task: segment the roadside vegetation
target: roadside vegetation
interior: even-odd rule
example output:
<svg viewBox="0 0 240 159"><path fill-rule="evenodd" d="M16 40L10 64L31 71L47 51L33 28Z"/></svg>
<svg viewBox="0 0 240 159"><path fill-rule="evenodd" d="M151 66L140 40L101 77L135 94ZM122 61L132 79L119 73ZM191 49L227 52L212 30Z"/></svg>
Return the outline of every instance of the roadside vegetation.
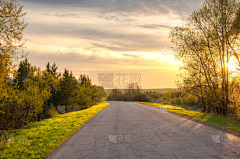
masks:
<svg viewBox="0 0 240 159"><path fill-rule="evenodd" d="M191 99L191 103L201 108L203 112L219 114L225 116L229 116L240 119L240 90L239 67L240 63L239 59L239 55L240 15L240 6L238 0L206 0L201 9L193 11L186 21L184 25L178 26L172 29L170 35L171 41L177 46L174 50L176 59L180 61L182 65L177 83L183 99Z"/></svg>
<svg viewBox="0 0 240 159"><path fill-rule="evenodd" d="M99 112L105 108L109 105L109 103L101 103L80 111L71 112L64 114L58 114L52 118L43 120L39 122L35 122L20 129L16 130L7 131L6 136L8 137L8 141L2 139L0 150L0 158L4 159L5 158L43 158L51 152L62 143L72 134L78 130L82 125Z"/></svg>
<svg viewBox="0 0 240 159"><path fill-rule="evenodd" d="M144 102L138 102L138 103L147 105L162 109L162 111L167 111L179 114L190 117L195 120L212 125L213 126L226 130L230 130L235 134L240 135L240 121L227 117L220 115L212 113L205 113L197 111L187 110L184 108L180 106L176 106L167 104L156 103Z"/></svg>
<svg viewBox="0 0 240 159"><path fill-rule="evenodd" d="M112 90L113 91L109 93L107 99L109 101L140 101L144 102L144 101L148 102L162 98L164 98L164 94L155 91L143 92L142 91L137 83L130 83L125 90L121 90L116 88Z"/></svg>
<svg viewBox="0 0 240 159"><path fill-rule="evenodd" d="M77 111L88 108L96 104L97 101L102 101L106 100L106 94L103 87L99 86L93 85L90 78L86 74L81 74L77 80L74 76L72 72L66 68L63 73L59 72L57 64L55 62L52 64L48 62L45 69L43 69L30 63L27 58L27 54L21 54L20 51L24 46L25 42L23 40L23 31L27 26L24 20L25 13L22 10L23 7L15 0L2 0L0 3L0 49L0 134L1 138L6 138L5 134L7 131L21 128L26 125L30 124L34 122L53 117L61 113L65 113L73 111Z"/></svg>
<svg viewBox="0 0 240 159"><path fill-rule="evenodd" d="M23 32L27 25L23 18L27 14L22 11L23 7L15 0L0 0L0 50L0 132L1 154L3 158L22 158L38 158L44 156L55 148L82 125L86 121L99 111L108 105L106 104L100 104L100 106L93 106L99 101L111 100L112 101L131 101L163 103L164 105L158 104L144 103L153 106L160 107L169 109L169 111L189 116L199 121L208 123L221 128L233 130L239 132L240 108L240 68L239 52L240 20L240 6L237 0L206 0L201 8L192 12L186 21L184 25L173 28L170 33L171 42L177 46L174 50L176 59L182 63L181 71L176 82L179 88L175 90L170 90L164 94L156 91L142 92L138 83L130 83L124 92L114 89L107 97L103 87L92 84L91 80L87 75L81 74L77 80L74 76L72 72L66 68L62 73L58 71L58 67L56 63L47 63L44 70L30 63L27 58L27 54L21 54L20 50L24 47ZM183 105L183 107L173 106L165 106L168 104ZM17 140L12 143L13 135ZM59 129L62 127L66 128L65 130ZM42 145L43 149L39 149ZM80 123L76 122L77 119Z"/></svg>
<svg viewBox="0 0 240 159"><path fill-rule="evenodd" d="M187 106L204 113L212 113L238 120L240 120L240 58L240 53L239 49L240 45L240 3L236 0L205 0L201 8L192 12L183 25L177 26L172 29L169 36L172 43L176 46L173 50L175 54L176 59L182 63L176 83L179 88L174 91L169 91L163 95L159 93L146 92L142 92L136 88L137 91L133 94L128 93L129 88L127 88L125 92L121 92L115 89L109 95L108 100L121 100L138 101L167 103ZM155 98L153 97L153 93L158 96Z"/></svg>
<svg viewBox="0 0 240 159"><path fill-rule="evenodd" d="M30 122L39 121L48 118L52 117L59 113L63 113L80 110L91 107L91 106L96 104L97 101L104 101L106 96L105 92L103 87L93 85L90 78L85 75L81 75L77 81L70 71L66 69L63 74L57 72L57 66L55 63L52 65L48 63L45 70L42 70L30 64L26 58L25 60L21 61L16 72L16 76L13 78L13 82L9 81L5 86L9 89L6 93L7 96L3 97L0 109L2 115L0 119L1 124L0 129L3 131L20 128L25 125L32 123Z"/></svg>

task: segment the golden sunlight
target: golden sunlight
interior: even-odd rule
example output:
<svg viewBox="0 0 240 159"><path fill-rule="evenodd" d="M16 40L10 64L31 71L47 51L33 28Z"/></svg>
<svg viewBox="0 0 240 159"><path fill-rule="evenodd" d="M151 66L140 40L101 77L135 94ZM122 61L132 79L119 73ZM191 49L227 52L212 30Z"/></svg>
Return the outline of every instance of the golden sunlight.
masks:
<svg viewBox="0 0 240 159"><path fill-rule="evenodd" d="M232 72L236 71L237 66L236 63L229 63L228 66L230 72Z"/></svg>

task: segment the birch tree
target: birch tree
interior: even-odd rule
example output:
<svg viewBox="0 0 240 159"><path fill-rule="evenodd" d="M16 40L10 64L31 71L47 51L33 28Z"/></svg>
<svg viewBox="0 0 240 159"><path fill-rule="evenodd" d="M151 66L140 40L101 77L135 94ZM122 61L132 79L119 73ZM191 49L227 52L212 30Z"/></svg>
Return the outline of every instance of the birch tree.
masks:
<svg viewBox="0 0 240 159"><path fill-rule="evenodd" d="M206 0L203 5L199 10L193 11L183 26L179 26L172 29L170 35L171 41L177 45L176 51L176 58L183 63L183 67L181 68L186 74L182 76L183 80L184 86L192 90L193 94L198 97L203 107L203 110L208 112L213 111L227 116L227 108L229 104L229 69L228 67L230 59L234 59L239 61L239 55L238 51L239 45L239 39L240 27L239 23L240 17L239 5L236 0Z"/></svg>

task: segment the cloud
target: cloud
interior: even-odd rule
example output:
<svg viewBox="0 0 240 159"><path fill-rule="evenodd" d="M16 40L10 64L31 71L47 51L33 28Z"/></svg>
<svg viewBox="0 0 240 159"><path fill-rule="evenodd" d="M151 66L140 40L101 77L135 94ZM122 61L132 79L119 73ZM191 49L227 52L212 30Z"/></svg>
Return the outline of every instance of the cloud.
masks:
<svg viewBox="0 0 240 159"><path fill-rule="evenodd" d="M194 0L190 1L182 0L70 0L18 0L24 6L23 10L26 11L29 25L24 32L24 38L28 39L27 44L29 54L28 57L32 64L45 68L47 62L53 63L54 61L58 64L61 71L66 67L71 70L76 75L83 73L95 75L100 72L129 71L134 71L144 70L150 74L146 76L152 84L152 79L156 79L155 86L164 71L168 74L172 68L176 68L174 58L166 56L160 56L160 46L170 46L168 35L170 29L180 23L195 9L199 8L203 0ZM58 46L80 48L76 53L67 53L64 55L59 54L57 50ZM168 66L168 69L159 69ZM160 76L155 76L157 71ZM166 78L166 83L170 80ZM172 75L177 73L173 71Z"/></svg>
<svg viewBox="0 0 240 159"><path fill-rule="evenodd" d="M173 27L169 25L161 25L151 24L148 24L144 25L140 25L139 27L145 28L148 29L156 29L163 28L172 29Z"/></svg>
<svg viewBox="0 0 240 159"><path fill-rule="evenodd" d="M146 55L142 55L131 53L133 54L127 53L122 53L123 57L116 57L114 53L110 53L102 54L95 53L88 55L83 52L75 53L68 53L64 55L59 54L61 53L56 53L37 51L29 49L27 49L24 51L29 53L27 57L30 59L33 65L42 66L40 67L45 68L47 62L55 62L60 65L65 67L72 66L76 66L82 68L82 67L87 68L87 67L94 68L99 68L99 66L112 65L121 66L132 66L133 64L140 67L143 67L150 62L153 61L152 59L142 58ZM164 62L159 61L155 59L154 65L163 66L164 66ZM124 58L126 57L131 57L129 58Z"/></svg>
<svg viewBox="0 0 240 159"><path fill-rule="evenodd" d="M135 58L142 58L144 56L142 55L129 54L123 54L123 56Z"/></svg>
<svg viewBox="0 0 240 159"><path fill-rule="evenodd" d="M191 13L192 9L199 8L200 4L201 6L203 2L203 0L193 0L189 1L183 0L79 0L70 0L72 1L66 0L60 0L56 1L50 0L21 0L18 2L25 4L29 4L34 5L35 3L35 8L38 7L57 9L57 8L63 10L63 8L75 8L75 10L86 9L86 8L91 9L96 9L103 14L106 13L112 13L110 12L120 13L124 12L130 14L128 15L136 14L147 15L151 15L168 14L173 11L182 16L184 16Z"/></svg>
<svg viewBox="0 0 240 159"><path fill-rule="evenodd" d="M92 45L87 47L87 48L91 50L95 48L102 48L113 51L154 51L159 50L159 46L163 46L168 45L165 39L160 39L160 35L157 35L153 33L149 34L143 33L145 32L140 31L134 27L127 27L120 30L116 30L110 25L109 29L107 27L97 28L87 28L83 27L83 28L75 26L67 26L55 24L56 25L50 25L46 23L41 25L34 25L35 27L30 26L31 36L37 36L46 37L45 41L49 41L49 42L53 41L60 46L61 45L67 46L71 44L70 40L68 44L64 41L64 38L69 38L80 39L76 47L84 47L84 45ZM43 43L39 38L35 39L35 43ZM55 40L55 37L59 37L59 39ZM153 27L157 27L154 24Z"/></svg>

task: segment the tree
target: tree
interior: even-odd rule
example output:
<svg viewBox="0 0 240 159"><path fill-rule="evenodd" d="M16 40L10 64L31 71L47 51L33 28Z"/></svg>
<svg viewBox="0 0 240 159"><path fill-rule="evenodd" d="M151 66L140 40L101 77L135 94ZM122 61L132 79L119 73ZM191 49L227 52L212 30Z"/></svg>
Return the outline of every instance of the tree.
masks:
<svg viewBox="0 0 240 159"><path fill-rule="evenodd" d="M170 36L172 42L176 44L177 48L175 50L177 59L183 63L183 67L181 67L185 74L181 76L183 85L182 86L195 96L197 96L203 107L203 111L209 112L212 110L223 115L227 115L227 108L229 104L229 71L228 67L230 59L234 58L239 61L239 54L237 50L239 47L239 41L240 25L239 21L240 17L239 5L236 0L206 0L201 9L194 11L187 21L185 26L177 27L171 30ZM221 80L215 80L216 78Z"/></svg>
<svg viewBox="0 0 240 159"><path fill-rule="evenodd" d="M105 101L106 99L107 94L106 94L103 86L96 86L97 88L97 97L96 101Z"/></svg>
<svg viewBox="0 0 240 159"><path fill-rule="evenodd" d="M113 101L123 101L124 99L124 95L119 89L115 88L112 90L113 91L109 93L108 100Z"/></svg>
<svg viewBox="0 0 240 159"><path fill-rule="evenodd" d="M127 86L126 93L130 96L137 93L140 93L140 85L139 87L138 83L129 83Z"/></svg>
<svg viewBox="0 0 240 159"><path fill-rule="evenodd" d="M57 78L61 75L57 72L58 67L54 61L53 65L52 65L48 62L46 66L46 69L45 69L48 74L48 75L52 75L56 78Z"/></svg>
<svg viewBox="0 0 240 159"><path fill-rule="evenodd" d="M165 95L167 100L171 100L172 96L171 90L170 92L169 90L166 94L167 95Z"/></svg>
<svg viewBox="0 0 240 159"><path fill-rule="evenodd" d="M46 66L46 68L44 72L44 76L45 80L49 81L49 85L51 86L51 97L48 101L48 103L54 103L52 104L57 105L58 103L58 94L57 94L59 90L59 78L61 75L61 74L57 72L58 67L54 61L54 64L52 65L48 62Z"/></svg>
<svg viewBox="0 0 240 159"><path fill-rule="evenodd" d="M4 98L8 97L7 91L8 89L7 85L6 78L7 77L14 74L14 70L13 68L15 67L14 63L17 58L17 53L18 55L17 49L23 47L24 43L25 42L21 42L22 38L22 33L25 28L26 28L27 24L22 20L21 19L26 13L22 12L22 8L23 8L17 1L13 0L10 1L6 0L1 0L0 3L0 102L3 102Z"/></svg>
<svg viewBox="0 0 240 159"><path fill-rule="evenodd" d="M60 82L60 89L58 93L58 101L63 104L67 106L72 104L76 104L76 100L74 99L77 97L72 96L73 92L78 88L78 83L74 76L73 78L72 72L69 72L70 71L65 68L65 70L63 74L63 77L61 78L59 84Z"/></svg>
<svg viewBox="0 0 240 159"><path fill-rule="evenodd" d="M26 59L22 61L21 60L17 71L17 76L16 80L17 82L20 86L22 89L22 86L25 80L26 80L30 70L31 65L28 61L26 57Z"/></svg>
<svg viewBox="0 0 240 159"><path fill-rule="evenodd" d="M92 85L91 79L87 76L85 74L81 74L79 77L78 83L81 85L85 85L88 86Z"/></svg>

